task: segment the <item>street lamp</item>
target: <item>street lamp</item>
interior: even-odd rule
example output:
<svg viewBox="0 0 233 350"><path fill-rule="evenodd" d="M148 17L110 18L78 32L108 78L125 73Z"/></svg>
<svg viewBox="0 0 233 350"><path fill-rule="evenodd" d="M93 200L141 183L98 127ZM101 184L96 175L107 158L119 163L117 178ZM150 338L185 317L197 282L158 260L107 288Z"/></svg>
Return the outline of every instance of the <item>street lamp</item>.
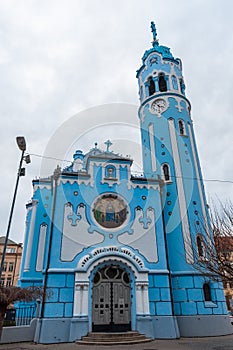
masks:
<svg viewBox="0 0 233 350"><path fill-rule="evenodd" d="M2 254L0 270L0 283L4 266L4 262L6 253L8 239L10 231L11 224L14 208L17 192L19 180L19 177L25 175L25 168L22 167L23 161L24 159L27 164L30 163L30 156L28 155L24 156L24 154L26 150L26 142L24 137L22 136L18 136L17 138L16 136L16 141L19 148L22 152L18 170L17 176L14 193L10 212L8 223L7 231L5 239L4 246Z"/></svg>

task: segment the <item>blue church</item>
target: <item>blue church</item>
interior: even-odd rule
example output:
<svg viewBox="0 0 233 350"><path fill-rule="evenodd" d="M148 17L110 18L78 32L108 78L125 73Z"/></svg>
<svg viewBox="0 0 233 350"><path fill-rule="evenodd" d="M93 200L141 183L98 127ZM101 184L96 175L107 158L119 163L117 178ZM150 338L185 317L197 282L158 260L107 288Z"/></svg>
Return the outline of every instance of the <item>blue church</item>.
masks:
<svg viewBox="0 0 233 350"><path fill-rule="evenodd" d="M152 47L144 53L141 66L137 72L140 99L139 116L143 165L143 175L137 176L131 174L132 158L114 153L110 140L106 141L105 150L98 148L97 144L85 155L80 149L74 153L72 165L62 169L58 167L50 177L33 180L33 196L27 207L26 229L20 281L19 286L40 285L51 295L42 301L40 315L37 322L35 341L41 343L72 342L91 332L118 332L137 331L153 339L222 335L233 333L228 318L222 284L201 273L193 265L199 260L203 262L208 258L206 245L213 245L213 240L191 116L191 105L186 96L181 60L173 56L168 47L159 44L153 21L151 25L153 37Z"/></svg>

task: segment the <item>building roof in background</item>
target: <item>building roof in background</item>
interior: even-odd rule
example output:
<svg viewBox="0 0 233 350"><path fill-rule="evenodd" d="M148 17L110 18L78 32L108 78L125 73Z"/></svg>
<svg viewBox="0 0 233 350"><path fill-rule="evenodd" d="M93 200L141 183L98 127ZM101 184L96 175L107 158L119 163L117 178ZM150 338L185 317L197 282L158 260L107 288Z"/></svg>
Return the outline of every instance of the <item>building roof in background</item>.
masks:
<svg viewBox="0 0 233 350"><path fill-rule="evenodd" d="M5 236L1 236L0 239L0 244L4 244L5 242ZM15 244L13 245L17 244L15 245L19 244L10 239L9 238L7 244Z"/></svg>

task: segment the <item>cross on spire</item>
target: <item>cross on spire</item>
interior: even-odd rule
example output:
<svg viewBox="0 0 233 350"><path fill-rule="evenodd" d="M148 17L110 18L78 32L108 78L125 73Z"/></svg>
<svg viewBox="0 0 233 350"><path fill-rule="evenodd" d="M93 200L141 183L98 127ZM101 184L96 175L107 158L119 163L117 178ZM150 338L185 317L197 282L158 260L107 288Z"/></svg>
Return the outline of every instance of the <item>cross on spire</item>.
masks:
<svg viewBox="0 0 233 350"><path fill-rule="evenodd" d="M157 33L156 30L155 24L152 20L151 25L151 31L153 35L153 39L156 40Z"/></svg>
<svg viewBox="0 0 233 350"><path fill-rule="evenodd" d="M155 24L152 20L151 25L151 30L153 37L153 43L152 41L153 47L156 42L158 46L158 44L157 33Z"/></svg>
<svg viewBox="0 0 233 350"><path fill-rule="evenodd" d="M106 153L110 153L110 150L109 149L112 144L113 143L109 140L105 141L107 142L104 142L107 147L106 152Z"/></svg>

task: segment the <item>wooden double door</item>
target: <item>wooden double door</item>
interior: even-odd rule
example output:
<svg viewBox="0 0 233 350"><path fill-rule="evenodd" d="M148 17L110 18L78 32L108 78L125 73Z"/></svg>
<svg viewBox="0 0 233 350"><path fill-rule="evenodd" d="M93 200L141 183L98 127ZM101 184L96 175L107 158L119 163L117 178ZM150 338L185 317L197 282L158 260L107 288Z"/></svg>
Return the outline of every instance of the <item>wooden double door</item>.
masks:
<svg viewBox="0 0 233 350"><path fill-rule="evenodd" d="M131 304L130 281L127 272L118 266L111 265L101 269L95 274L93 284L92 307L92 330L97 332L99 331L108 332L118 332L131 330Z"/></svg>

